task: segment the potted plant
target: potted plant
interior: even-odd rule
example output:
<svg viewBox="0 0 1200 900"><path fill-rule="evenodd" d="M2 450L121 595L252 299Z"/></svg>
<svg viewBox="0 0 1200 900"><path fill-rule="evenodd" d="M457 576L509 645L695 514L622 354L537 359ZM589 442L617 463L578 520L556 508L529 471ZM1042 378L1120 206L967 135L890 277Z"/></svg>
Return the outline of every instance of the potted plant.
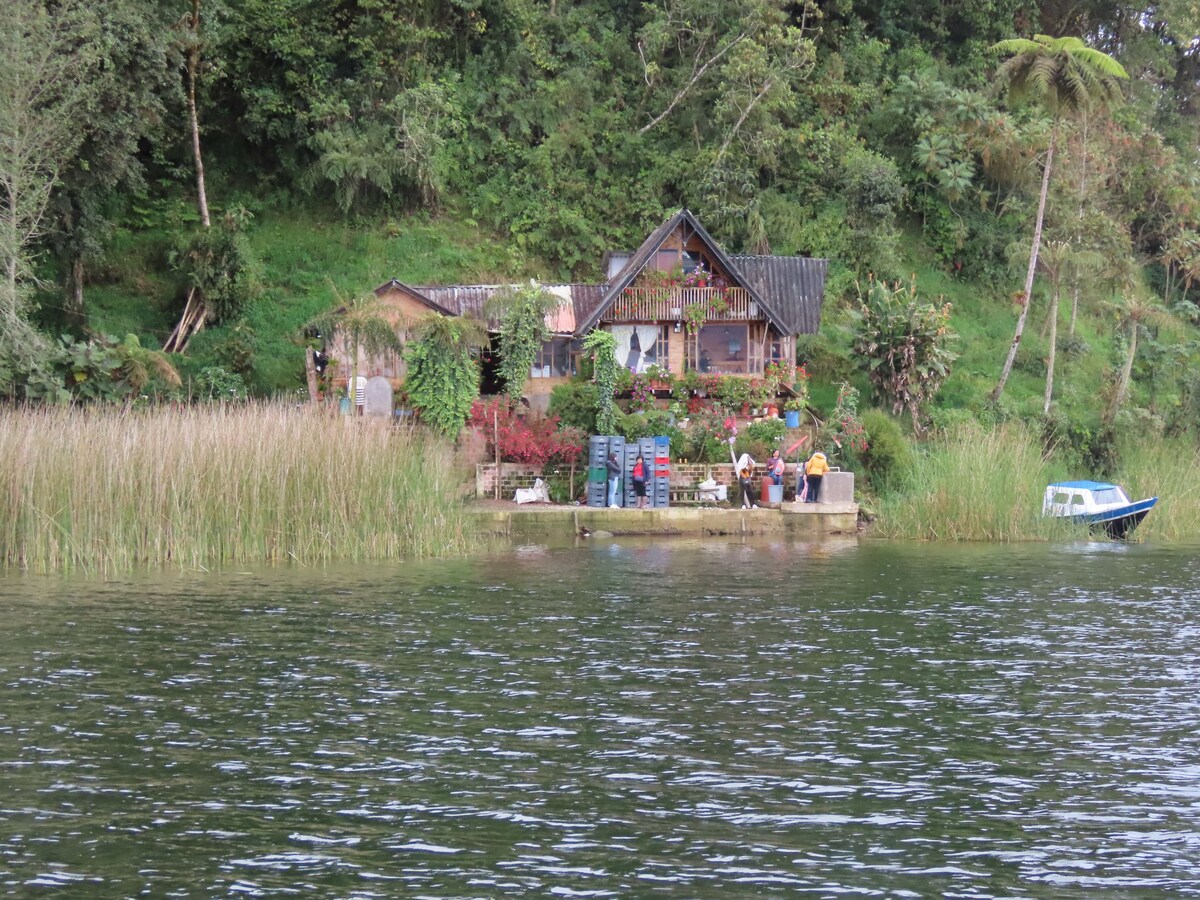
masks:
<svg viewBox="0 0 1200 900"><path fill-rule="evenodd" d="M805 405L801 399L793 397L788 399L784 405L785 418L787 427L792 428L797 428L800 424L800 415L804 411Z"/></svg>
<svg viewBox="0 0 1200 900"><path fill-rule="evenodd" d="M700 302L690 304L683 309L683 319L685 328L689 337L695 337L703 326L708 314L707 304Z"/></svg>
<svg viewBox="0 0 1200 900"><path fill-rule="evenodd" d="M650 364L645 371L645 375L649 381L652 388L657 391L671 391L673 386L673 376L668 370L656 364Z"/></svg>
<svg viewBox="0 0 1200 900"><path fill-rule="evenodd" d="M721 378L715 395L720 400L733 412L741 411L744 415L748 410L751 399L751 386L748 380L737 376L726 376Z"/></svg>
<svg viewBox="0 0 1200 900"><path fill-rule="evenodd" d="M688 369L675 378L671 386L671 394L674 399L685 402L689 400L699 389L701 385L699 373L692 369Z"/></svg>

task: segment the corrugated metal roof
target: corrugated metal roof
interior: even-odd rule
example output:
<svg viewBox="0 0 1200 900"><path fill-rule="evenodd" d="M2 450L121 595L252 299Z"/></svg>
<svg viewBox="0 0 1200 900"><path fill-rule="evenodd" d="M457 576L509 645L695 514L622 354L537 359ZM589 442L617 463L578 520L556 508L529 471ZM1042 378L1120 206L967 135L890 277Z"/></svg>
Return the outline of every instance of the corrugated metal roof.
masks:
<svg viewBox="0 0 1200 900"><path fill-rule="evenodd" d="M782 332L788 334L813 334L819 330L828 260L794 256L733 256L726 254L688 210L681 209L660 225L633 254L621 253L606 254L607 260L614 268L620 265L620 272L604 284L572 284L540 285L563 301L547 318L547 325L554 334L580 334L594 327L602 314L643 269L672 233L682 225L688 225L704 241L736 286L746 287L770 321ZM375 290L378 294L390 287L403 288L436 310L453 315L470 313L482 318L485 303L500 291L518 286L501 284L411 287L393 279ZM490 321L488 326L494 329L499 323Z"/></svg>
<svg viewBox="0 0 1200 900"><path fill-rule="evenodd" d="M570 284L538 285L560 299L560 305L546 316L547 327L555 334L575 334L577 322L588 316L599 303L604 291L604 285ZM422 286L414 289L432 302L456 315L470 313L482 319L485 304L500 291L514 289L520 285L493 284L489 285ZM498 326L498 321L488 321L489 329Z"/></svg>
<svg viewBox="0 0 1200 900"><path fill-rule="evenodd" d="M769 298L774 309L795 334L812 334L818 332L824 297L824 290L828 260L793 256L731 256L738 270L763 298Z"/></svg>

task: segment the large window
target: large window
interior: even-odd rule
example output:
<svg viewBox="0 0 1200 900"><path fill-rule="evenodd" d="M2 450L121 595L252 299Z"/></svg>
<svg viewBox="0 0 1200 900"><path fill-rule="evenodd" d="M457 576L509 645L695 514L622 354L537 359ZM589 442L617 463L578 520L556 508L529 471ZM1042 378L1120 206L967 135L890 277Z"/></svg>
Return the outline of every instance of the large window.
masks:
<svg viewBox="0 0 1200 900"><path fill-rule="evenodd" d="M556 337L542 343L531 372L532 377L564 377L571 374L571 338Z"/></svg>
<svg viewBox="0 0 1200 900"><path fill-rule="evenodd" d="M732 324L703 325L698 334L699 353L697 367L702 372L725 374L745 374L749 372L748 361L748 327L744 324Z"/></svg>
<svg viewBox="0 0 1200 900"><path fill-rule="evenodd" d="M610 330L616 340L616 360L618 365L635 372L645 372L652 364L664 369L669 369L669 335L671 330L669 326L656 324L641 324L637 325L612 325Z"/></svg>

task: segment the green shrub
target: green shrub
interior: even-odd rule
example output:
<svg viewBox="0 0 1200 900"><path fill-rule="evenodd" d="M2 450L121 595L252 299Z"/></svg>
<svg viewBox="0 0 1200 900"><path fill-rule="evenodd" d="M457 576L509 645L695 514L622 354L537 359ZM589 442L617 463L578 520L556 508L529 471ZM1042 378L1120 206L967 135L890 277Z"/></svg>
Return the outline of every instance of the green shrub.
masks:
<svg viewBox="0 0 1200 900"><path fill-rule="evenodd" d="M1076 473L1076 477L1105 478L1112 476L1120 466L1120 454L1116 431L1112 427L1106 426L1095 419L1084 419L1072 418L1057 408L1052 408L1051 413L1041 419L1041 438L1045 452L1053 455L1071 472Z"/></svg>
<svg viewBox="0 0 1200 900"><path fill-rule="evenodd" d="M746 436L773 449L777 447L787 430L784 420L770 416L753 422L745 430Z"/></svg>
<svg viewBox="0 0 1200 900"><path fill-rule="evenodd" d="M867 433L868 447L860 456L869 484L877 491L884 489L892 478L905 470L910 464L912 455L909 443L897 421L881 410L869 409L862 413L862 422Z"/></svg>
<svg viewBox="0 0 1200 900"><path fill-rule="evenodd" d="M933 408L929 411L930 429L935 435L940 432L947 432L970 424L976 421L974 414L969 409L957 408Z"/></svg>
<svg viewBox="0 0 1200 900"><path fill-rule="evenodd" d="M666 435L673 429L671 415L667 410L653 409L640 413L623 415L617 422L617 433L630 440Z"/></svg>
<svg viewBox="0 0 1200 900"><path fill-rule="evenodd" d="M582 429L588 434L595 434L598 408L598 396L595 384L581 380L573 380L554 387L551 393L548 409L549 415L558 416L562 425L577 427Z"/></svg>

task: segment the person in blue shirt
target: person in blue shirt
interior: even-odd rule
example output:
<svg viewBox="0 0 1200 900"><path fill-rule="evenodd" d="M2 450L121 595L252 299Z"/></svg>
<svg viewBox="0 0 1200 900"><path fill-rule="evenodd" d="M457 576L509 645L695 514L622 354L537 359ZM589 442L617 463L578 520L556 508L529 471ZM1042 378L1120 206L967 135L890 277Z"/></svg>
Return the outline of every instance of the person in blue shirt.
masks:
<svg viewBox="0 0 1200 900"><path fill-rule="evenodd" d="M608 504L609 508L618 508L617 499L617 491L621 470L621 466L615 452L610 452L608 459L606 463L608 482Z"/></svg>

